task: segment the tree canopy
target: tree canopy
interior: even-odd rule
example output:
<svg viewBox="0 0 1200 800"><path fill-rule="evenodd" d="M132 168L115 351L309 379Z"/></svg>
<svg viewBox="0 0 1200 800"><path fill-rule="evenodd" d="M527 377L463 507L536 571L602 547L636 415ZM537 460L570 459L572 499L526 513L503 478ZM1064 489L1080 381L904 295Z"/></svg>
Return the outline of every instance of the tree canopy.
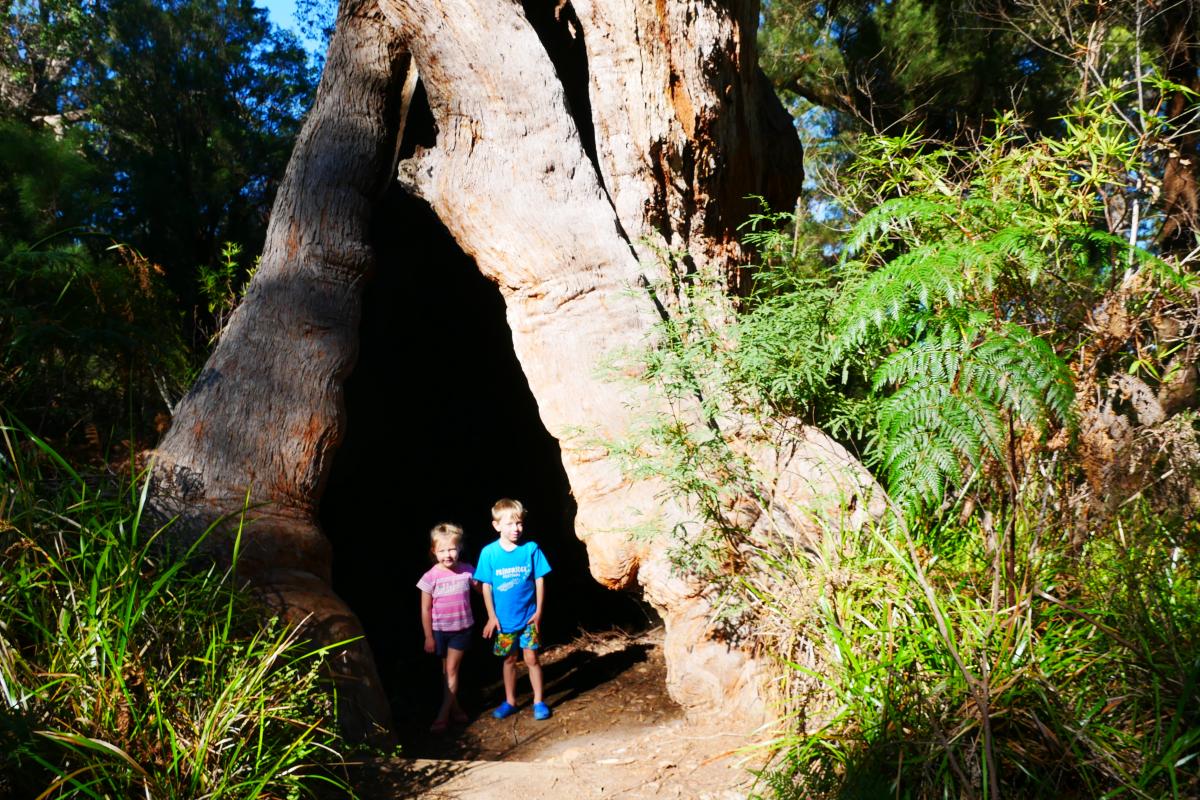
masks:
<svg viewBox="0 0 1200 800"><path fill-rule="evenodd" d="M2 345L9 410L60 432L85 421L105 427L127 416L121 407L135 396L153 404L173 402L206 349L214 325L202 273L228 268L226 242L252 255L260 250L274 194L316 81L305 51L292 34L276 29L250 0L131 0L33 0L9 3L0 38L0 160L0 259L8 288ZM110 309L136 303L141 310L121 328ZM75 385L89 400L70 401L58 395ZM253 260L233 265L240 285Z"/></svg>

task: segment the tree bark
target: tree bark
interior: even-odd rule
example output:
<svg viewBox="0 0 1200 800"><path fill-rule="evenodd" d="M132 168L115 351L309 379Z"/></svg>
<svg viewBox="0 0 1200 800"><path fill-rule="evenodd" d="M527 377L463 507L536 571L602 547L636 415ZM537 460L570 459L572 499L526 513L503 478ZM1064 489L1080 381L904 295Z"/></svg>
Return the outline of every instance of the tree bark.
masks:
<svg viewBox="0 0 1200 800"><path fill-rule="evenodd" d="M437 128L436 144L400 164L401 185L427 201L457 242L503 293L515 349L548 431L558 439L577 509L576 532L585 541L595 579L615 589L637 582L663 614L667 628L668 689L688 707L732 709L757 722L767 715L759 666L747 651L712 634L704 589L673 573L661 546L631 541L626 532L649 521L666 532L690 518L656 481L632 481L590 441L623 439L654 399L598 377L600 363L618 351L643 347L664 311L684 301L679 287L693 271L720 277L736 292L745 278L736 229L762 196L776 208L792 208L802 178L801 149L791 121L756 66L757 1L715 3L681 0L379 0L392 29L387 31L368 0L345 0L317 102L296 149L274 210L264 260L250 291L159 449L155 488L158 507L199 522L239 510L247 492L256 506L241 558L266 585L286 587L280 601L337 621L339 636L358 624L328 591L329 551L314 518L331 457L342 435L341 384L352 363L362 281L371 263L366 224L389 155L407 51L419 69ZM858 493L871 482L848 453L815 429L799 427L779 446L745 445L770 472L776 530L797 531L807 515L796 509L830 494ZM358 703L379 723L385 718L368 652L359 647L345 668L359 678Z"/></svg>
<svg viewBox="0 0 1200 800"><path fill-rule="evenodd" d="M409 58L372 0L347 0L342 4L316 100L296 145L274 205L261 263L247 292L194 386L177 408L172 425L153 455L152 505L163 518L178 517L169 531L176 539L193 539L216 519L230 519L207 538L204 549L222 559L231 555L242 509L248 507L237 570L294 620L306 619L312 636L329 643L361 635L361 625L330 588L331 550L317 523L316 514L328 468L345 429L341 387L354 362L363 286L374 263L368 230L375 201L390 176L399 114L400 92ZM390 729L390 715L369 649L362 639L338 656L340 715L351 738L368 738Z"/></svg>
<svg viewBox="0 0 1200 800"><path fill-rule="evenodd" d="M668 686L674 698L690 708L723 708L759 722L765 717L762 676L749 654L713 633L704 589L674 574L663 547L632 541L627 532L647 523L666 534L695 515L675 506L659 481L629 479L590 442L625 440L640 416L656 407L649 395L600 377L598 366L615 353L644 347L663 311L684 301L678 290L690 271L725 277L730 292L740 288L742 256L735 229L754 207L750 195L762 196L775 208L792 208L802 180L801 148L791 121L758 68L755 44L758 3L702 4L677 0L543 4L510 0L381 1L381 7L407 42L424 82L438 131L436 144L400 164L400 183L429 203L458 243L501 289L517 354L547 429L558 441L577 507L576 534L586 542L593 576L614 589L636 581L665 618ZM811 428L792 440L792 457L755 452L793 499L808 504L822 494L854 492L869 482L846 451Z"/></svg>

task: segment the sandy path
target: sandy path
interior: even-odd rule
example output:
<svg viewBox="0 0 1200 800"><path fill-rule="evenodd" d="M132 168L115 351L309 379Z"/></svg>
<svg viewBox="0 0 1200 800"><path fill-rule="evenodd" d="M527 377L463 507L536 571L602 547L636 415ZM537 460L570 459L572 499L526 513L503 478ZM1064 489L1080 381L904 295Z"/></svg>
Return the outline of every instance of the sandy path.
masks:
<svg viewBox="0 0 1200 800"><path fill-rule="evenodd" d="M488 798L514 794L528 798L690 798L720 800L748 797L754 789L753 770L762 766L764 752L743 750L756 740L718 719L689 722L665 694L660 629L633 638L617 632L586 636L546 654L547 697L556 714L549 722L533 721L526 697L518 715L496 721L485 711L463 728L441 737L424 732L408 731L407 757L372 764L355 783L364 800L409 797L434 798Z"/></svg>

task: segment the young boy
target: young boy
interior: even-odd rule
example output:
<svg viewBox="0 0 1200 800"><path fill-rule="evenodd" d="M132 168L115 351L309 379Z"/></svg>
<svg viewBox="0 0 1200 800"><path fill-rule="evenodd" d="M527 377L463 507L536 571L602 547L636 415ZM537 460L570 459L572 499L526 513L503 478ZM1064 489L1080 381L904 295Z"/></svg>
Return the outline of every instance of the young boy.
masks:
<svg viewBox="0 0 1200 800"><path fill-rule="evenodd" d="M492 712L495 718L502 719L516 712L516 693L517 645L521 649L528 671L533 693L533 715L536 720L548 719L552 712L543 701L543 678L537 652L540 647L538 628L543 611L544 593L544 576L552 570L537 544L533 542L521 543L525 510L519 501L505 498L496 502L492 509L493 526L500 536L481 551L474 576L482 584L484 603L489 617L482 634L487 639L496 634L493 653L504 658L502 671L506 700Z"/></svg>

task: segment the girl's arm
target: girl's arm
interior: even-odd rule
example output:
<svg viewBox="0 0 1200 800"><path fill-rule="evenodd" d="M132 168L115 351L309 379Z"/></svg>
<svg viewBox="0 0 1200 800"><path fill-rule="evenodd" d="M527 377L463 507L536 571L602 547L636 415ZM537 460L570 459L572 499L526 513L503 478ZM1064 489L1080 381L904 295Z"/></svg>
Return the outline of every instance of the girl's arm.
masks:
<svg viewBox="0 0 1200 800"><path fill-rule="evenodd" d="M432 595L422 590L421 595L421 616L422 624L425 636L424 650L428 653L435 653L435 645L432 626Z"/></svg>
<svg viewBox="0 0 1200 800"><path fill-rule="evenodd" d="M482 636L489 639L495 631L499 629L499 623L495 612L492 591L492 587L490 583L483 583L482 589L484 602L488 616L488 620L484 627Z"/></svg>

